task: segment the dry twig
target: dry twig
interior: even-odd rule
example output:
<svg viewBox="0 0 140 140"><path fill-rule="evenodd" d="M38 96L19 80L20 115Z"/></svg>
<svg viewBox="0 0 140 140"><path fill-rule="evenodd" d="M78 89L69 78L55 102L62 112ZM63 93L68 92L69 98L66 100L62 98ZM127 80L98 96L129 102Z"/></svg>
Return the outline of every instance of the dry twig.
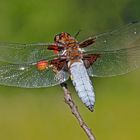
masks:
<svg viewBox="0 0 140 140"><path fill-rule="evenodd" d="M64 91L64 97L65 101L69 106L71 110L73 115L75 116L79 123L81 127L85 132L89 139L90 140L95 140L95 138L91 130L86 124L80 114L77 107L74 102L67 87L67 84L66 83L62 83L61 85Z"/></svg>

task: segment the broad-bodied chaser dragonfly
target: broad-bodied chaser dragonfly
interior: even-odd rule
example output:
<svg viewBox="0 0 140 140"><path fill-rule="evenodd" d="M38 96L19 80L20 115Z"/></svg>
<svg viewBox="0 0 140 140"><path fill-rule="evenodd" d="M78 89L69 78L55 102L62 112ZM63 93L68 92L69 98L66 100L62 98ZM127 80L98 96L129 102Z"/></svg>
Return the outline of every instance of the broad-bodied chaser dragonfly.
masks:
<svg viewBox="0 0 140 140"><path fill-rule="evenodd" d="M7 43L0 43L0 85L14 86L28 88L38 88L52 86L63 83L71 77L72 82L75 87L78 94L81 99L86 106L92 111L94 106L95 100L95 96L93 87L89 77L90 76L102 77L119 75L127 73L139 67L140 65L140 22L132 22L113 31L93 36L81 42L79 42L76 38L65 32L56 35L54 39L54 43L41 43L29 44Z"/></svg>

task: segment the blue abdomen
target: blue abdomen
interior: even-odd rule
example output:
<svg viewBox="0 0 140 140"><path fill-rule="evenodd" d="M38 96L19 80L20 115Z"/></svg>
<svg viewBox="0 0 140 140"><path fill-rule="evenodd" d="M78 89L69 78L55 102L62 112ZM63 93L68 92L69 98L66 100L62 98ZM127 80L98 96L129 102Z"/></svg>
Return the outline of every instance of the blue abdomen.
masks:
<svg viewBox="0 0 140 140"><path fill-rule="evenodd" d="M72 78L73 85L74 85L77 92L83 103L92 111L93 111L93 107L95 102L95 96L92 84L90 80L89 76L85 67L82 60L80 61L82 62L75 62L70 66L70 70Z"/></svg>

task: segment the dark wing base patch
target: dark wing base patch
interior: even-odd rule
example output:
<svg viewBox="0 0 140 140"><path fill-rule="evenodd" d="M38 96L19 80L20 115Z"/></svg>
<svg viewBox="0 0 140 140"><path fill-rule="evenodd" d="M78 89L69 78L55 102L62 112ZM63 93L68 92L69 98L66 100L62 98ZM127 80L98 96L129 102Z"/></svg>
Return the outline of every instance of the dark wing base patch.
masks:
<svg viewBox="0 0 140 140"><path fill-rule="evenodd" d="M87 69L100 57L100 54L89 54L85 56L84 55L83 59L85 66Z"/></svg>

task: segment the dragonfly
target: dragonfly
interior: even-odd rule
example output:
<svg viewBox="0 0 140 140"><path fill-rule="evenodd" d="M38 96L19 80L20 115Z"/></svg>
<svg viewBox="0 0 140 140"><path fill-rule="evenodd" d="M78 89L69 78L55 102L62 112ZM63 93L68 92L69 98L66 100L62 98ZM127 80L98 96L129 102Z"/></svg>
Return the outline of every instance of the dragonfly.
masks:
<svg viewBox="0 0 140 140"><path fill-rule="evenodd" d="M30 44L8 43L0 43L0 83L1 85L21 87L24 88L39 88L53 86L64 83L70 78L80 98L87 108L91 111L93 111L95 102L95 92L90 77L104 77L120 75L124 74L136 69L140 66L140 22L131 22L112 31L96 35L88 38L83 41L78 41L76 36L73 36L65 32L55 35L53 43L38 43Z"/></svg>

